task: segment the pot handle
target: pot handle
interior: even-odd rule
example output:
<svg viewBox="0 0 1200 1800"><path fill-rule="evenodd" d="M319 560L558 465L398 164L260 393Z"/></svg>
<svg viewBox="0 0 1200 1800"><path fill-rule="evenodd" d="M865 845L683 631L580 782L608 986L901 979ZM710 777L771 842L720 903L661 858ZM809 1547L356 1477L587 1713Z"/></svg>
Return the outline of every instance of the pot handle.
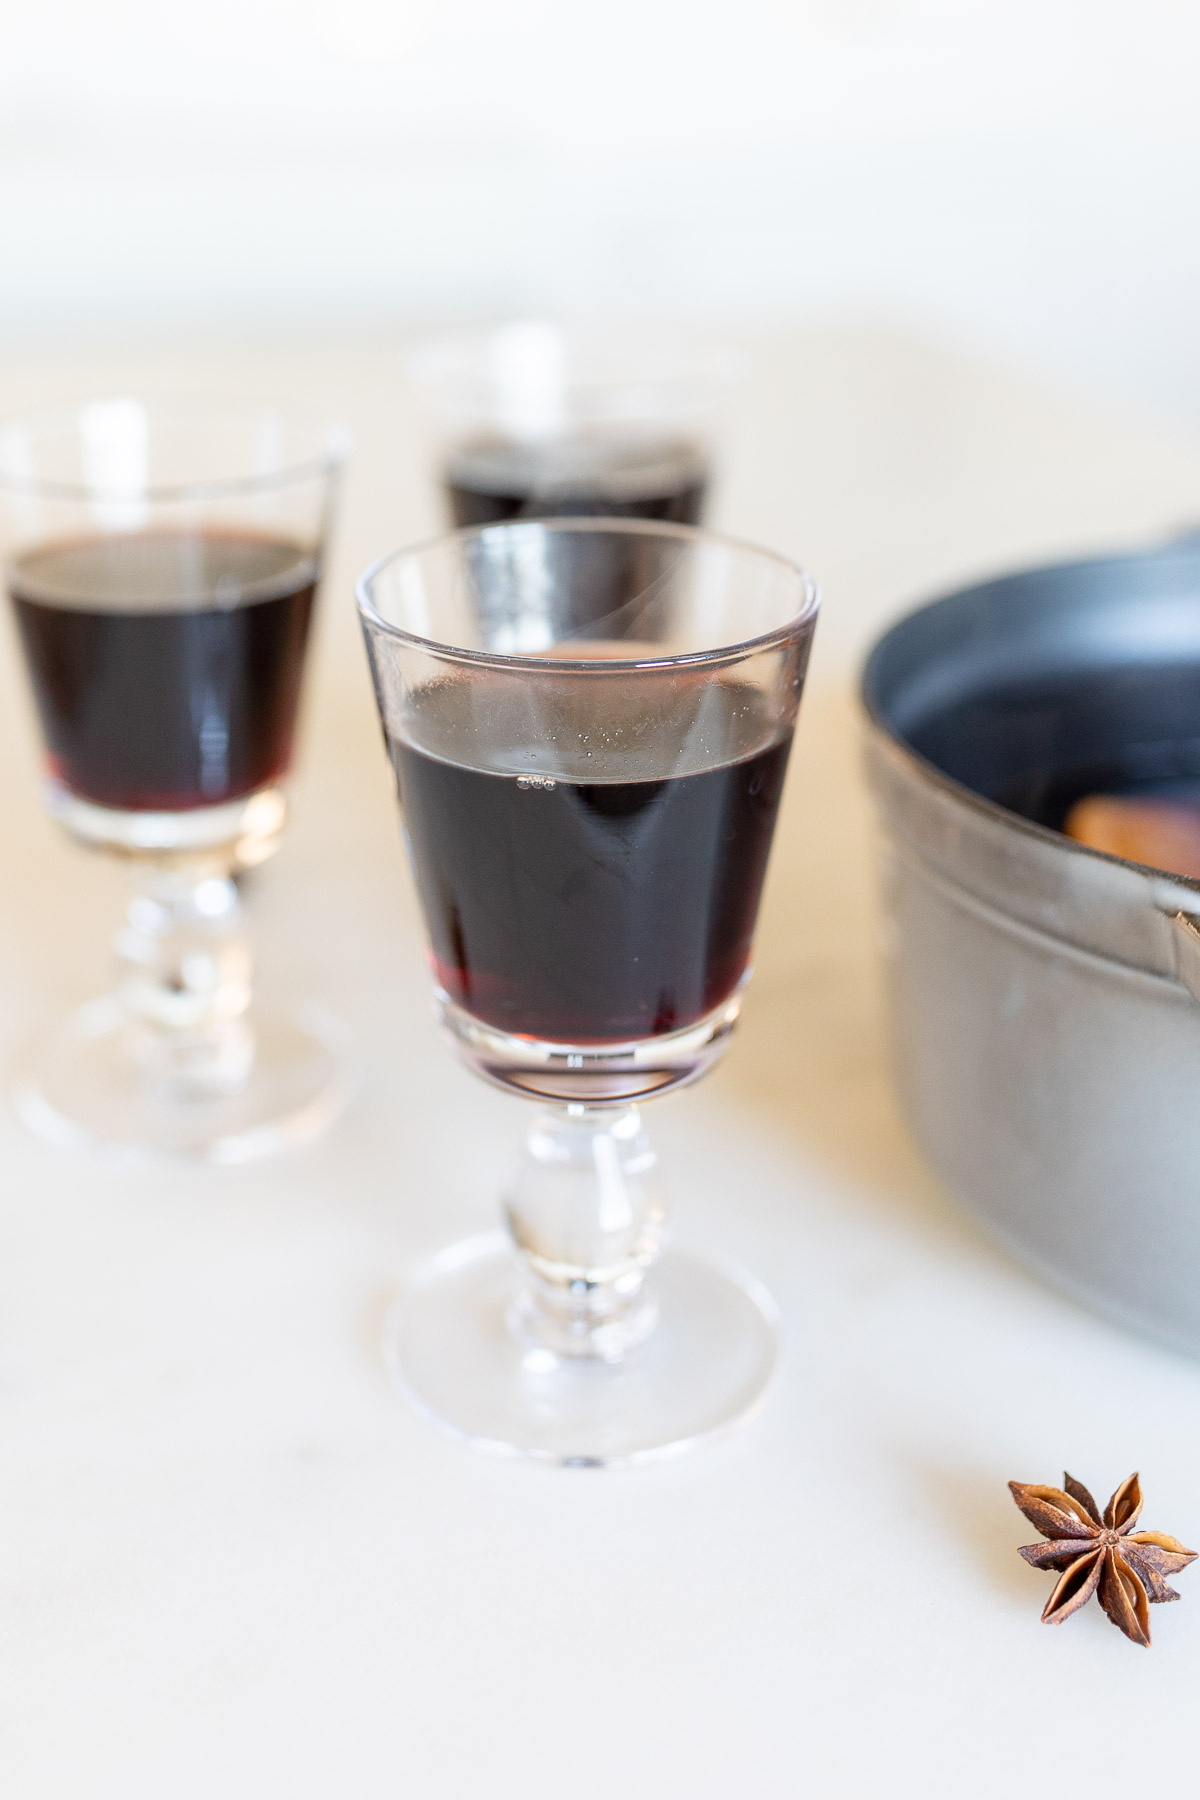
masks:
<svg viewBox="0 0 1200 1800"><path fill-rule="evenodd" d="M1200 1002L1200 918L1178 910L1172 917L1172 922L1176 947L1178 977L1196 1000Z"/></svg>

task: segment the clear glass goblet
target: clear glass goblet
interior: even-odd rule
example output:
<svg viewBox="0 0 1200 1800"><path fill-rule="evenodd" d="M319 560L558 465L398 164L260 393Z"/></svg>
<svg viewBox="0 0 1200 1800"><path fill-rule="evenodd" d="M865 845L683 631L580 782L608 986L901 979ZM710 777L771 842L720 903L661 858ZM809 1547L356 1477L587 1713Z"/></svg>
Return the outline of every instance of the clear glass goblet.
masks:
<svg viewBox="0 0 1200 1800"><path fill-rule="evenodd" d="M731 350L690 329L613 321L567 323L532 319L446 334L415 347L407 359L408 372L425 405L452 523L461 527L522 517L599 515L700 524L711 487L716 443L739 360Z"/></svg>
<svg viewBox="0 0 1200 1800"><path fill-rule="evenodd" d="M185 1152L231 1162L271 1153L322 1127L337 1109L340 1093L336 1047L324 1026L251 1011L251 956L243 933L236 877L275 852L288 812L285 792L310 625L334 494L347 449L342 430L280 406L162 406L119 397L0 423L0 531L7 553L7 585L45 742L47 807L79 844L125 859L134 889L116 945L120 976L114 993L85 1006L19 1069L14 1096L27 1123L57 1142Z"/></svg>
<svg viewBox="0 0 1200 1800"><path fill-rule="evenodd" d="M479 1240L444 1253L403 1296L388 1331L394 1375L423 1411L479 1447L569 1463L621 1463L682 1448L745 1417L761 1396L776 1358L771 1306L757 1285L662 1243L667 1202L638 1107L701 1076L728 1046L748 977L752 939L818 604L810 577L775 554L682 526L579 518L470 529L379 561L359 581L360 611L430 943L438 1013L460 1057L481 1076L539 1106L502 1200L510 1237Z"/></svg>

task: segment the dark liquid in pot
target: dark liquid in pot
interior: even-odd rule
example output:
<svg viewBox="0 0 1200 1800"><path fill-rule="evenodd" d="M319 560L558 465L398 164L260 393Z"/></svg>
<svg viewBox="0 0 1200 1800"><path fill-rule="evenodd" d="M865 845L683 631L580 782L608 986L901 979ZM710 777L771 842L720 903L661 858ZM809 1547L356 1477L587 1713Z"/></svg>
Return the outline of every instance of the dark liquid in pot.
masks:
<svg viewBox="0 0 1200 1800"><path fill-rule="evenodd" d="M904 734L913 748L953 779L1027 819L1060 831L1074 804L1092 794L1125 795L1200 803L1200 662L1174 662L1087 670L996 684L927 714Z"/></svg>

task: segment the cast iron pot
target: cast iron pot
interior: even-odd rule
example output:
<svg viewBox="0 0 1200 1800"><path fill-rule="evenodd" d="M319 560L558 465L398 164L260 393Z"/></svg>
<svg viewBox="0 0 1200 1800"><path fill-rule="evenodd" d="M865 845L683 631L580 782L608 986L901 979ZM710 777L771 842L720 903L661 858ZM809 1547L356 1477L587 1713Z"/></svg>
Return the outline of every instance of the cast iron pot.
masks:
<svg viewBox="0 0 1200 1800"><path fill-rule="evenodd" d="M1039 569L976 586L915 611L877 641L864 670L869 779L882 821L895 1053L901 1098L916 1139L951 1189L1024 1258L1098 1308L1200 1355L1200 883L1108 856L1063 837L1057 829L1072 799L1090 791L1200 792L1200 547L1190 541L1153 552Z"/></svg>

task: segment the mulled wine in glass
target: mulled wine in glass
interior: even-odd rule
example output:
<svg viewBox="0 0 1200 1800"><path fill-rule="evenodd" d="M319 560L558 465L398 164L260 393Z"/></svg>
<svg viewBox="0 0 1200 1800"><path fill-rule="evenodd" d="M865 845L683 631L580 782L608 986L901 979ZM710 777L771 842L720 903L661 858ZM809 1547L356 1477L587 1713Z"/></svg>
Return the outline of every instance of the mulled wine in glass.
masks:
<svg viewBox="0 0 1200 1800"><path fill-rule="evenodd" d="M816 592L805 573L774 554L678 525L575 518L474 528L381 560L359 582L361 614L430 944L437 1010L459 1054L479 1075L538 1104L520 1163L503 1193L509 1241L483 1240L447 1251L404 1296L390 1328L389 1355L400 1384L435 1419L481 1447L576 1464L629 1461L685 1446L743 1417L761 1396L776 1354L770 1306L756 1286L677 1249L661 1251L665 1200L638 1106L702 1075L728 1045L748 976L755 923L816 614Z"/></svg>
<svg viewBox="0 0 1200 1800"><path fill-rule="evenodd" d="M233 1161L279 1149L322 1125L337 1107L337 1067L328 1033L251 1011L251 960L241 929L236 874L269 857L279 843L304 664L332 497L345 452L341 431L278 407L161 407L119 398L0 424L0 526L8 551L7 584L45 741L47 807L78 842L126 860L134 891L117 945L121 978L114 994L84 1007L19 1073L17 1102L29 1123L58 1141L175 1150Z"/></svg>
<svg viewBox="0 0 1200 1800"><path fill-rule="evenodd" d="M409 374L426 401L451 519L459 527L530 517L605 516L699 524L711 484L714 443L736 362L729 351L680 327L518 320L483 330L450 333L419 346L408 359Z"/></svg>

